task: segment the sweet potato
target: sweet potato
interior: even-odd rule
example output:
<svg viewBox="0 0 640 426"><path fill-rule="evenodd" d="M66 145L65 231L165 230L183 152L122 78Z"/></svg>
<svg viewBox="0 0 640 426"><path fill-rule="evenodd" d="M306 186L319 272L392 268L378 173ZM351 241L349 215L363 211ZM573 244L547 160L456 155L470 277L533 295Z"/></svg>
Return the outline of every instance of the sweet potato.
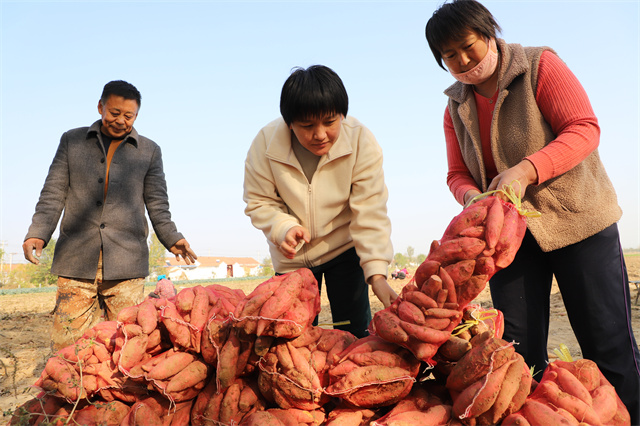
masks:
<svg viewBox="0 0 640 426"><path fill-rule="evenodd" d="M566 369L579 379L590 393L601 385L601 374L598 367L594 361L586 359L580 359L575 361L565 361L557 360L552 363L559 367Z"/></svg>
<svg viewBox="0 0 640 426"><path fill-rule="evenodd" d="M556 378L555 380L561 390L576 397L577 397L590 406L592 405L592 398L589 392L579 379L566 369L560 367L556 364L551 363L548 367L549 371L556 373Z"/></svg>
<svg viewBox="0 0 640 426"><path fill-rule="evenodd" d="M150 369L146 376L150 380L164 380L173 376L182 370L188 365L197 360L196 355L186 352L175 352L158 360L154 367Z"/></svg>
<svg viewBox="0 0 640 426"><path fill-rule="evenodd" d="M447 227L442 238L442 240L452 239L458 237L461 231L473 226L479 225L483 223L488 211L486 205L476 203L464 209L461 213L454 217Z"/></svg>
<svg viewBox="0 0 640 426"><path fill-rule="evenodd" d="M402 320L394 314L388 308L381 311L376 312L373 319L375 331L377 335L386 340L393 343L405 343L408 341L409 337L405 329L401 325Z"/></svg>
<svg viewBox="0 0 640 426"><path fill-rule="evenodd" d="M127 371L132 367L141 362L145 354L148 341L148 335L142 334L129 339L128 339L121 351L119 361L119 366Z"/></svg>
<svg viewBox="0 0 640 426"><path fill-rule="evenodd" d="M423 309L435 308L439 306L438 305L434 298L432 298L426 294L422 292L418 291L413 291L411 292L407 292L403 294L402 298L407 301Z"/></svg>
<svg viewBox="0 0 640 426"><path fill-rule="evenodd" d="M260 316L267 318L278 318L292 305L293 301L300 293L302 286L302 277L295 272L290 272L280 284L272 297L267 300L260 309Z"/></svg>
<svg viewBox="0 0 640 426"><path fill-rule="evenodd" d="M242 426L288 426L270 412L268 411L258 411L246 417L242 422Z"/></svg>
<svg viewBox="0 0 640 426"><path fill-rule="evenodd" d="M400 320L400 326L404 329L407 334L412 336L419 340L424 342L429 343L436 345L440 345L446 341L450 335L450 332L432 329L423 326L412 324L402 320Z"/></svg>
<svg viewBox="0 0 640 426"><path fill-rule="evenodd" d="M567 425L572 425L565 417L549 406L535 399L528 399L522 408L524 416L531 425L552 425L556 426Z"/></svg>
<svg viewBox="0 0 640 426"><path fill-rule="evenodd" d="M311 326L306 329L301 335L294 339L290 342L293 346L297 348L302 347L306 347L316 342L320 339L323 334L323 328L315 326Z"/></svg>
<svg viewBox="0 0 640 426"><path fill-rule="evenodd" d="M441 404L441 405L432 406L425 411L408 411L395 414L387 419L386 426L430 425L447 425L451 417L451 406Z"/></svg>
<svg viewBox="0 0 640 426"><path fill-rule="evenodd" d="M519 248L522 241L522 236L518 239L519 222L524 221L515 207L510 204L504 203L504 211L505 209L503 225L501 232L495 247L494 259L496 267L500 268L504 268L512 262Z"/></svg>
<svg viewBox="0 0 640 426"><path fill-rule="evenodd" d="M475 259L467 259L469 260L464 260L448 265L443 268L446 272L451 278L455 286L458 287L464 284L473 274L476 262ZM443 286L445 281L443 277Z"/></svg>
<svg viewBox="0 0 640 426"><path fill-rule="evenodd" d="M158 319L157 309L153 303L150 299L145 299L139 306L136 319L137 319L137 323L141 326L142 332L146 334L150 334L157 327Z"/></svg>
<svg viewBox="0 0 640 426"><path fill-rule="evenodd" d="M434 274L427 279L423 284L419 290L426 295L434 300L436 300L439 293L443 288L443 284L442 280L439 276Z"/></svg>
<svg viewBox="0 0 640 426"><path fill-rule="evenodd" d="M435 261L426 259L419 265L414 274L414 279L417 287L420 288L432 275L436 275L440 267L440 262Z"/></svg>
<svg viewBox="0 0 640 426"><path fill-rule="evenodd" d="M209 293L202 286L198 285L198 286L193 287L194 296L191 311L190 324L200 331L203 330L208 318L209 310Z"/></svg>
<svg viewBox="0 0 640 426"><path fill-rule="evenodd" d="M241 382L237 381L232 383L226 391L220 407L220 414L218 420L223 424L230 424L232 419L236 416L239 411L239 407L238 407L241 391Z"/></svg>
<svg viewBox="0 0 640 426"><path fill-rule="evenodd" d="M190 346L191 342L191 338L189 326L184 321L180 315L175 305L169 302L163 309L161 315L163 324L169 333L171 341L176 345L181 346L186 348Z"/></svg>
<svg viewBox="0 0 640 426"><path fill-rule="evenodd" d="M608 384L604 384L595 389L591 395L592 397L592 407L603 424L614 424L610 422L616 414L617 410L617 401L618 397L614 387Z"/></svg>
<svg viewBox="0 0 640 426"><path fill-rule="evenodd" d="M458 288L458 303L460 307L464 307L475 299L484 289L489 281L488 277L485 275L473 275L465 284L465 285Z"/></svg>
<svg viewBox="0 0 640 426"><path fill-rule="evenodd" d="M532 426L529 422L522 414L518 413L514 413L504 418L501 424L503 426Z"/></svg>
<svg viewBox="0 0 640 426"><path fill-rule="evenodd" d="M511 360L500 367L488 373L485 377L480 379L460 393L458 397L454 399L453 413L460 418L472 418L477 417L484 413L492 407L496 400L505 377L506 373L515 360Z"/></svg>
<svg viewBox="0 0 640 426"><path fill-rule="evenodd" d="M204 420L209 419L214 420L219 419L220 415L221 407L223 399L224 399L225 393L221 391L213 394L209 400L206 406L202 415ZM210 421L203 421L202 424L206 425L210 424Z"/></svg>
<svg viewBox="0 0 640 426"><path fill-rule="evenodd" d="M286 347L289 351L294 368L298 372L299 372L309 381L311 385L311 389L317 390L322 388L317 372L311 367L308 361L304 356L301 351L302 350L293 346L290 342L286 342Z"/></svg>
<svg viewBox="0 0 640 426"><path fill-rule="evenodd" d="M414 324L423 325L425 324L425 318L424 314L419 307L414 304L406 300L402 301L398 304L397 311L398 317L403 320Z"/></svg>
<svg viewBox="0 0 640 426"><path fill-rule="evenodd" d="M495 197L488 209L487 216L485 222L485 240L487 243L487 248L491 249L495 248L502 230L504 221L504 212L502 202L499 198Z"/></svg>
<svg viewBox="0 0 640 426"><path fill-rule="evenodd" d="M499 424L499 422L505 415L510 404L519 388L521 380L523 366L526 367L523 357L519 354L515 353L510 364L509 365L501 385L500 390L492 406L488 412L489 416L488 420L490 424Z"/></svg>
<svg viewBox="0 0 640 426"><path fill-rule="evenodd" d="M472 349L463 357L459 360L449 376L447 377L446 386L449 390L460 392L484 376L490 371L499 368L505 363L511 359L515 351L513 345L501 339L495 338L486 338L484 334L479 336L476 342L484 342L480 344L474 344L474 340L471 341ZM487 332L489 336L492 334Z"/></svg>
<svg viewBox="0 0 640 426"><path fill-rule="evenodd" d="M204 382L207 378L210 371L210 366L199 359L192 362L171 378L165 390L167 393L178 392L182 391L195 385L200 382Z"/></svg>
<svg viewBox="0 0 640 426"><path fill-rule="evenodd" d="M457 284L446 269L447 268L440 268L438 275L442 282L442 288L448 290L447 301L445 302L453 303L457 303L457 295L456 288Z"/></svg>
<svg viewBox="0 0 640 426"><path fill-rule="evenodd" d="M448 360L457 361L463 357L472 347L469 341L452 335L448 339L447 341L442 344L438 350L438 353Z"/></svg>
<svg viewBox="0 0 640 426"><path fill-rule="evenodd" d="M399 367L404 369L413 374L417 366L417 362L413 356L409 355L406 351L398 353L393 353L381 351L375 351L375 352L351 354L348 359L353 361L357 366L376 365L394 367ZM403 352L406 356L402 356Z"/></svg>
<svg viewBox="0 0 640 426"><path fill-rule="evenodd" d="M477 238L463 237L443 241L439 247L428 255L427 259L437 261L444 265L446 265L457 262L461 260L474 259L485 249L486 245L485 241Z"/></svg>
<svg viewBox="0 0 640 426"><path fill-rule="evenodd" d="M473 269L473 274L478 275L485 275L489 277L489 278L493 276L496 271L495 263L492 257L488 256L481 256L476 259L474 270Z"/></svg>
<svg viewBox="0 0 640 426"><path fill-rule="evenodd" d="M187 313L191 312L193 305L195 294L193 288L187 287L178 292L175 298L175 304L178 311L183 315Z"/></svg>
<svg viewBox="0 0 640 426"><path fill-rule="evenodd" d="M478 226L474 226L467 228L463 230L459 233L459 236L466 237L470 237L482 239L485 239L485 227L480 225Z"/></svg>
<svg viewBox="0 0 640 426"><path fill-rule="evenodd" d="M553 380L542 380L540 384L535 388L534 395L540 395L545 397L549 402L555 406L566 410L579 421L592 425L601 425L600 419L593 408L577 397L562 391Z"/></svg>
<svg viewBox="0 0 640 426"><path fill-rule="evenodd" d="M398 380L384 381L375 385L362 387L356 391L340 395L342 399L355 406L366 408L374 408L392 405L403 399L410 392L413 381L409 376Z"/></svg>
<svg viewBox="0 0 640 426"><path fill-rule="evenodd" d="M531 372L526 363L522 367L520 381L518 388L511 401L508 405L508 407L504 414L508 416L516 412L521 409L531 392L531 387L533 379Z"/></svg>
<svg viewBox="0 0 640 426"><path fill-rule="evenodd" d="M429 364L433 365L432 357L438 352L439 345L434 344L415 340L410 343L410 349L416 358Z"/></svg>
<svg viewBox="0 0 640 426"><path fill-rule="evenodd" d="M134 305L136 306L131 306L123 308L117 315L117 321L121 323L127 324L131 324L135 323L137 319L137 315L139 307L138 305Z"/></svg>
<svg viewBox="0 0 640 426"><path fill-rule="evenodd" d="M218 359L217 374L219 389L226 389L234 381L237 376L237 365L241 347L241 343L236 334L231 332L226 342L219 353Z"/></svg>
<svg viewBox="0 0 640 426"><path fill-rule="evenodd" d="M264 291L256 294L252 297L248 299L242 310L236 317L239 318L243 318L249 316L254 316L258 315L263 305L267 300L273 296L274 291Z"/></svg>

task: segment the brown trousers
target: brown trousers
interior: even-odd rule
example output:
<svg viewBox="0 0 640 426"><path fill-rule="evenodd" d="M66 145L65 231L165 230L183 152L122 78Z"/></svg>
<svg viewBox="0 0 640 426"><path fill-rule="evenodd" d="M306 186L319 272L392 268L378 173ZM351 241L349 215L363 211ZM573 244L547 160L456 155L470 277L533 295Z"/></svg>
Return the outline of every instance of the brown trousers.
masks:
<svg viewBox="0 0 640 426"><path fill-rule="evenodd" d="M144 298L144 278L137 278L125 280L102 280L102 254L101 252L95 280L59 277L51 336L51 349L55 352L74 343L89 329L104 320L111 321L116 319L118 314L123 308L136 305L142 302Z"/></svg>

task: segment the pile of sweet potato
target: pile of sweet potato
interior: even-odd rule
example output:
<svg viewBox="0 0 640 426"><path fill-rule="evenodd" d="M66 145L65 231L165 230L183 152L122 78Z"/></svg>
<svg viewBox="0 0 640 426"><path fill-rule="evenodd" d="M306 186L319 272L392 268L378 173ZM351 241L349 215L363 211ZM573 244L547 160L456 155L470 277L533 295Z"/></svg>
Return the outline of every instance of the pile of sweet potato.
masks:
<svg viewBox="0 0 640 426"><path fill-rule="evenodd" d="M450 392L453 402L452 414L466 424L474 424L489 425L498 424L503 418L520 409L531 389L532 379L531 373L520 354L516 353L513 344L496 337L492 337L492 332L488 331L470 339L471 348L467 354L458 361L447 378L446 385Z"/></svg>
<svg viewBox="0 0 640 426"><path fill-rule="evenodd" d="M325 390L326 394L338 397L357 407L370 408L392 405L407 395L410 391L413 383L419 372L420 362L408 350L373 335L359 339L344 350L335 363L329 370L330 384Z"/></svg>
<svg viewBox="0 0 640 426"><path fill-rule="evenodd" d="M320 302L317 283L313 275L309 269L303 268L294 272L274 277L258 285L255 290L237 305L232 315L235 322L234 326L242 329L248 334L262 335L287 338L294 338L300 335L313 321L320 310Z"/></svg>
<svg viewBox="0 0 640 426"><path fill-rule="evenodd" d="M294 408L306 410L314 410L320 408L328 402L329 396L324 390L329 384L329 369L339 361L339 357L344 350L357 340L355 336L349 332L335 329L325 329L312 326L300 336L292 340L277 338L257 364L260 369L258 383L263 395L271 402L285 409Z"/></svg>
<svg viewBox="0 0 640 426"><path fill-rule="evenodd" d="M170 297L149 298L140 304L123 310L116 321L102 322L48 360L36 386L43 391L16 411L10 424L156 425L235 426L356 426L459 425L598 424L629 425L629 413L593 361L557 361L551 364L538 385L513 343L502 340L503 322L501 312L470 304L495 272L511 263L524 234L524 217L511 205L491 196L468 207L450 223L441 240L433 242L429 255L390 307L376 313L370 326L371 336L359 339L347 332L311 326L321 307L318 286L310 270L304 269L272 278L258 285L249 295L219 285L187 287L174 295L170 290L157 293Z"/></svg>
<svg viewBox="0 0 640 426"><path fill-rule="evenodd" d="M450 222L441 239L433 242L427 257L419 266L413 278L390 307L376 313L370 328L372 333L409 349L419 359L432 365L438 363L433 358L441 345L448 340L452 330L459 324L464 309L484 288L493 274L511 263L522 241L526 228L526 218L513 204L495 196L488 196L466 208Z"/></svg>
<svg viewBox="0 0 640 426"><path fill-rule="evenodd" d="M519 411L511 414L503 420L503 425L576 424L603 425L630 425L629 413L614 389L601 372L593 361L583 359L571 362L558 360L549 364L540 382Z"/></svg>

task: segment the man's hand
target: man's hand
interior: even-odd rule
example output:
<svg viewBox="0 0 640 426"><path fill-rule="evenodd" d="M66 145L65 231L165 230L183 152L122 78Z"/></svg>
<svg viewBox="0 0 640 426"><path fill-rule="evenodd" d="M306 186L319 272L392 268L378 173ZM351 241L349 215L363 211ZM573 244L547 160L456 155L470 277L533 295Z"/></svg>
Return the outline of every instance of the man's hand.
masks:
<svg viewBox="0 0 640 426"><path fill-rule="evenodd" d="M519 199L523 198L528 185L537 183L538 179L537 171L532 163L525 159L516 165L504 171L496 176L491 182L488 188L489 191L503 189L503 186L508 185L512 186ZM501 194L497 195L506 201L509 201Z"/></svg>
<svg viewBox="0 0 640 426"><path fill-rule="evenodd" d="M178 241L170 248L170 252L175 255L177 261L181 260L180 259L181 256L187 265L194 263L197 258L197 256L193 250L190 247L189 243L183 238Z"/></svg>
<svg viewBox="0 0 640 426"><path fill-rule="evenodd" d="M34 264L39 265L39 257L41 256L43 248L45 243L42 239L36 238L30 238L25 240L23 244L23 250L25 259ZM35 249L35 257L33 253Z"/></svg>
<svg viewBox="0 0 640 426"><path fill-rule="evenodd" d="M390 287L386 279L383 275L373 275L369 280L369 282L375 295L382 303L385 308L389 307L394 300L398 297L397 293Z"/></svg>
<svg viewBox="0 0 640 426"><path fill-rule="evenodd" d="M297 251L298 245L303 242L310 243L310 235L309 231L305 228L301 226L294 226L286 233L284 241L280 244L279 249L288 259L293 259Z"/></svg>

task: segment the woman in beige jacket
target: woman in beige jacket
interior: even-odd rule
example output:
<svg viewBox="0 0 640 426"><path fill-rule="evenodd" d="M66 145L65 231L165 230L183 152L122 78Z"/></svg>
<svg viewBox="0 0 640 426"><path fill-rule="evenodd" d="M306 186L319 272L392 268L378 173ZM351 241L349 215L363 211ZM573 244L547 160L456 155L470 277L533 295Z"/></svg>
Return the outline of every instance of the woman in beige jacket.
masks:
<svg viewBox="0 0 640 426"><path fill-rule="evenodd" d="M324 278L334 322L350 321L348 325L336 326L360 337L365 336L371 317L367 284L371 285L374 293L386 308L397 296L386 281L388 267L393 257L393 249L390 239L391 227L386 205L388 197L382 166L382 151L372 133L353 117L347 117L348 96L340 78L332 69L317 65L304 69L296 69L285 82L282 90L280 106L282 116L262 128L251 145L245 162L244 199L247 205L245 211L255 227L263 231L267 239L275 272L280 274L306 267L312 271L320 287Z"/></svg>

